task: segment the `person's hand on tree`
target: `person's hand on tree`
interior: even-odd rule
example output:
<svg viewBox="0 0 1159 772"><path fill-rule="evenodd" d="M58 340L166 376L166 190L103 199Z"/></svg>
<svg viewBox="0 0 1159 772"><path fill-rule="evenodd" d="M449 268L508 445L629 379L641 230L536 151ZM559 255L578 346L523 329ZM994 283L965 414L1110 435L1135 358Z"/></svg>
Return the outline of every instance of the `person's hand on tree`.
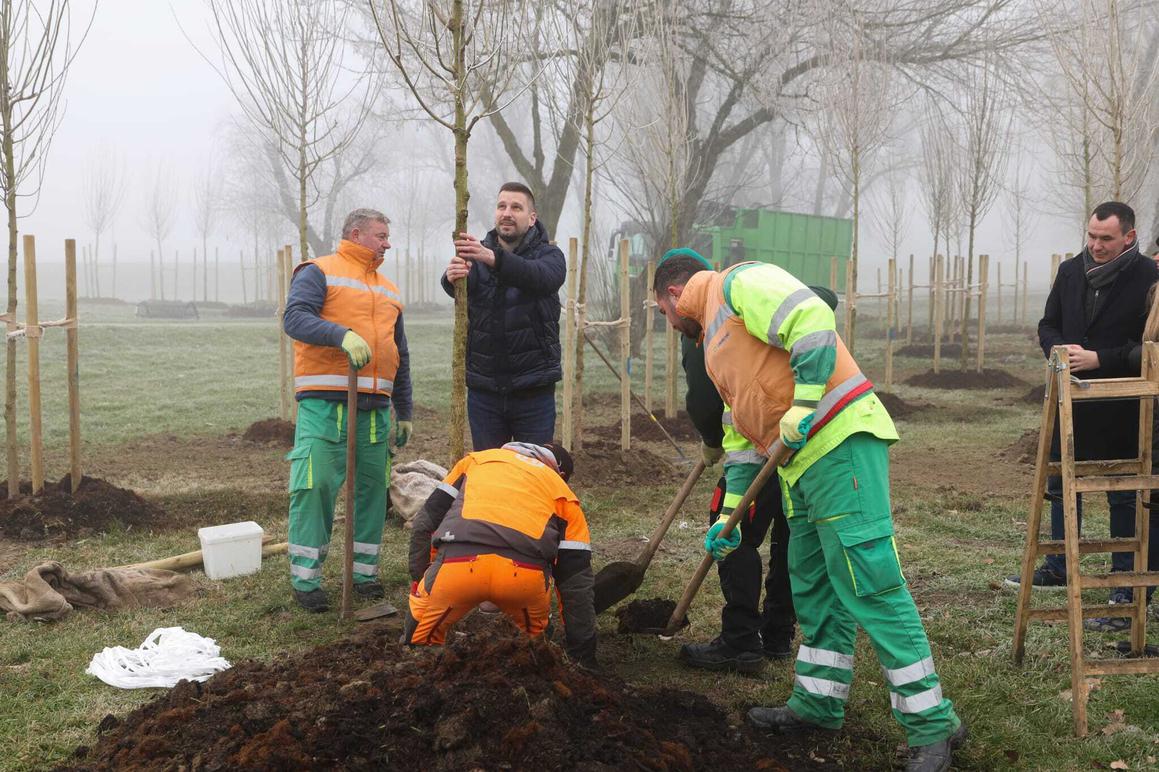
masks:
<svg viewBox="0 0 1159 772"><path fill-rule="evenodd" d="M459 279L466 278L470 270L470 266L467 261L455 255L451 260L445 272L445 276L449 282L453 283Z"/></svg>
<svg viewBox="0 0 1159 772"><path fill-rule="evenodd" d="M477 262L494 268L495 262L495 253L490 249L482 245L480 240L463 231L454 242L457 257L464 260Z"/></svg>

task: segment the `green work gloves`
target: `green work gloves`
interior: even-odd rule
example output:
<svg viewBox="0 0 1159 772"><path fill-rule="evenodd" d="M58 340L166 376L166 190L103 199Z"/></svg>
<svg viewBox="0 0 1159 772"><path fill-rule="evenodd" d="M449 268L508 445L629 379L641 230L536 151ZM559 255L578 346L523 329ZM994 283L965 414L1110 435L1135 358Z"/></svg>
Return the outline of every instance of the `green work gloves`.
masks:
<svg viewBox="0 0 1159 772"><path fill-rule="evenodd" d="M399 420L396 425L395 444L395 448L401 448L406 445L413 431L413 422L409 420Z"/></svg>
<svg viewBox="0 0 1159 772"><path fill-rule="evenodd" d="M713 467L724 456L724 450L722 447L714 448L702 442L701 447L701 454L704 465L707 469Z"/></svg>
<svg viewBox="0 0 1159 772"><path fill-rule="evenodd" d="M707 532L705 540L705 549L710 552L715 560L722 560L730 554L741 544L741 527L739 523L735 526L727 538L720 538L719 534L730 517L722 514Z"/></svg>
<svg viewBox="0 0 1159 772"><path fill-rule="evenodd" d="M794 449L801 449L804 445L815 414L815 408L795 405L784 414L780 422L780 436L785 445Z"/></svg>
<svg viewBox="0 0 1159 772"><path fill-rule="evenodd" d="M364 367L371 360L371 350L366 341L353 330L349 330L345 334L341 344L341 348L347 355L351 365L357 369Z"/></svg>

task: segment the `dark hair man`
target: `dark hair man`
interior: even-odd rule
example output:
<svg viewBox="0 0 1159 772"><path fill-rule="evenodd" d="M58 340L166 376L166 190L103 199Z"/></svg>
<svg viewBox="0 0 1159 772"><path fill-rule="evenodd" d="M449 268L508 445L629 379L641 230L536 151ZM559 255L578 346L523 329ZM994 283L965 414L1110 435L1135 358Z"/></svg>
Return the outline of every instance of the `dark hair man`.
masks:
<svg viewBox="0 0 1159 772"><path fill-rule="evenodd" d="M500 189L495 211L495 227L481 241L465 232L455 241L456 252L442 278L443 289L453 297L453 282L465 276L468 288L467 409L474 450L496 448L511 440L542 444L550 442L554 434L555 414L554 388L561 376L559 329L560 305L558 293L567 273L564 255L551 242L546 227L537 219L533 194L524 184L508 181Z"/></svg>
<svg viewBox="0 0 1159 772"><path fill-rule="evenodd" d="M1138 348L1149 307L1146 301L1147 290L1159 279L1157 263L1139 254L1133 209L1124 203L1113 201L1097 205L1088 221L1086 247L1079 255L1061 263L1038 327L1040 346L1048 358L1054 346L1066 346L1071 370L1085 380L1139 375L1139 365L1132 362L1132 351ZM1082 402L1073 405L1076 460L1102 460L1134 457L1137 453L1138 401ZM1135 492L1111 491L1106 493L1110 512L1111 537L1133 537L1135 519ZM1066 588L1066 555L1048 555L1033 576L1034 589ZM1061 477L1054 476L1048 479L1048 490L1051 494L1051 538L1064 539ZM1098 630L1123 630L1130 622L1125 619L1087 619L1086 626ZM1112 571L1131 571L1134 553L1123 552L1112 555ZM1133 590L1125 586L1111 591L1110 604L1131 601ZM1061 455L1057 422L1050 458L1057 462ZM1010 576L1006 583L1018 587L1020 576ZM1081 496L1078 503L1081 524Z"/></svg>

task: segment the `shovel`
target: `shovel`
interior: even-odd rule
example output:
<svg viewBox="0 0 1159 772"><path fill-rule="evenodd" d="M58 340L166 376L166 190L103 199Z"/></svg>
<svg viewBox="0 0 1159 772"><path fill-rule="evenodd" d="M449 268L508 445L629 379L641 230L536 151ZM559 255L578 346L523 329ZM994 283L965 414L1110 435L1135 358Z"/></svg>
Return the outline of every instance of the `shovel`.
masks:
<svg viewBox="0 0 1159 772"><path fill-rule="evenodd" d="M727 537L741 520L758 494L775 471L777 466L787 460L792 451L778 438L770 450L770 457L748 488L719 534L720 537ZM707 551L663 631L656 631L666 636L672 636L680 629L689 607L710 569L715 561L711 553Z"/></svg>
<svg viewBox="0 0 1159 772"><path fill-rule="evenodd" d="M642 583L644 575L663 537L705 468L704 461L698 461L687 477L685 481L654 531L644 549L635 561L618 561L609 564L599 571L594 580L594 601L595 611L598 615L636 591Z"/></svg>

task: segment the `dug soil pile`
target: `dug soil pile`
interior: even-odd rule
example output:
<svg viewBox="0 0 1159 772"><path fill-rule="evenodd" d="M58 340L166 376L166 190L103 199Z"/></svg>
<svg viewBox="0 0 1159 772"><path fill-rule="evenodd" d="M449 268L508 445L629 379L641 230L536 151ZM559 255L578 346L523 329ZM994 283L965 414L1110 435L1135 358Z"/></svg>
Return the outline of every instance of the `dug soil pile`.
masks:
<svg viewBox="0 0 1159 772"><path fill-rule="evenodd" d="M898 418L908 417L925 409L929 405L909 403L897 396L887 392L874 391L875 393L892 418Z"/></svg>
<svg viewBox="0 0 1159 772"><path fill-rule="evenodd" d="M1018 400L1023 403L1037 405L1041 406L1045 398L1045 385L1040 385L1032 387Z"/></svg>
<svg viewBox="0 0 1159 772"><path fill-rule="evenodd" d="M615 615L618 621L617 632L622 634L645 633L653 633L666 627L676 607L676 601L661 599L648 599L644 600L635 600L628 604L617 609ZM686 627L690 623L686 615L681 622L681 627Z"/></svg>
<svg viewBox="0 0 1159 772"><path fill-rule="evenodd" d="M41 495L31 496L31 483L23 482L20 487L21 495L13 499L7 498L6 483L0 490L0 532L9 538L27 540L50 538L72 538L106 530L115 524L125 528L149 528L166 524L165 512L132 491L116 487L100 479L83 476L76 494L71 493L71 477L67 475L58 483L46 483Z"/></svg>
<svg viewBox="0 0 1159 772"><path fill-rule="evenodd" d="M530 640L510 627L490 637L468 635L444 648L410 650L397 644L398 626L376 625L360 629L350 638L271 664L244 662L200 685L186 682L121 719L105 717L95 747L78 749L63 770L385 769L404 770L534 769L551 770L740 770L778 770L810 764L803 741L768 740L745 729L733 729L727 715L701 695L669 689L634 689L610 677L598 677L564 663L557 647L540 640Z"/></svg>
<svg viewBox="0 0 1159 772"><path fill-rule="evenodd" d="M1030 429L1024 431L1020 438L1002 451L1001 456L1008 460L1033 466L1035 464L1040 433L1038 429Z"/></svg>
<svg viewBox="0 0 1159 772"><path fill-rule="evenodd" d="M631 436L633 440L638 439L646 441L667 443L667 439L661 430L660 425L676 442L699 442L700 437L690 419L685 411L679 411L675 418L668 418L656 413L656 423L634 405L631 420ZM618 442L622 431L619 420L611 424L594 427L588 430L593 436Z"/></svg>
<svg viewBox="0 0 1159 772"><path fill-rule="evenodd" d="M585 434L583 450L574 455L575 470L570 482L574 485L598 485L612 487L622 487L663 484L671 480L680 478L681 474L671 463L651 451L637 447L625 452L621 450L618 438L614 441L595 437Z"/></svg>
<svg viewBox="0 0 1159 772"><path fill-rule="evenodd" d="M907 385L930 388L973 390L1026 387L1027 383L1003 370L987 368L980 373L972 369L964 371L955 369L944 369L939 373L930 371L912 376L905 381Z"/></svg>
<svg viewBox="0 0 1159 772"><path fill-rule="evenodd" d="M294 444L295 425L291 422L276 418L270 418L253 423L247 428L242 437L244 441L257 444L275 445L281 447L291 448Z"/></svg>

